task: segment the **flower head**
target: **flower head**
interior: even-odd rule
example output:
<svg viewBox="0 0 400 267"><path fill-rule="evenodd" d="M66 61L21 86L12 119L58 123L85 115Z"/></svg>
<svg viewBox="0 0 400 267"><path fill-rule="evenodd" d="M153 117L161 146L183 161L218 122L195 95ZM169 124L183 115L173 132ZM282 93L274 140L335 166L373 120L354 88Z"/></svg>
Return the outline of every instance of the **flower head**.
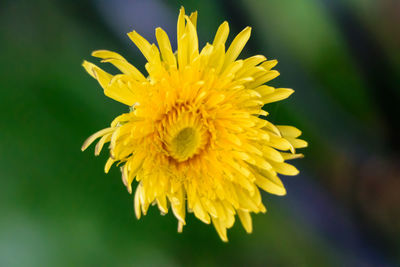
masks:
<svg viewBox="0 0 400 267"><path fill-rule="evenodd" d="M104 144L109 142L110 156L105 166L106 173L115 162L120 166L123 183L131 194L133 180L137 181L134 197L134 205L137 219L146 214L150 204L156 204L163 214L167 213L170 206L177 219L179 232L185 224L186 211L194 213L195 217L208 224L212 222L222 240L227 241L226 229L233 226L236 213L247 232L253 231L250 213L266 212L259 189L278 195L283 195L287 193L277 174L296 175L298 170L284 161L303 156L295 153L295 149L307 146L306 142L297 138L302 132L291 126L276 126L264 118L269 114L261 108L266 104L284 99L293 93L293 89L275 88L264 84L278 76L279 72L271 69L277 64L277 60L266 60L265 56L257 55L243 60L237 59L250 36L251 28L247 27L235 37L229 48L224 49L229 30L227 21L221 24L212 43L199 50L196 28L197 11L188 16L181 7L177 25L177 52L173 52L168 36L160 27L155 30L158 46L149 42L134 31L127 34L149 62L145 66L148 73L147 77L117 53L104 50L95 51L92 55L112 64L123 73L112 75L85 60L83 65L87 72L98 81L104 90L105 95L130 107L130 111L115 118L110 127L99 131L88 138L81 149L84 150L99 137L94 154L99 154Z"/></svg>

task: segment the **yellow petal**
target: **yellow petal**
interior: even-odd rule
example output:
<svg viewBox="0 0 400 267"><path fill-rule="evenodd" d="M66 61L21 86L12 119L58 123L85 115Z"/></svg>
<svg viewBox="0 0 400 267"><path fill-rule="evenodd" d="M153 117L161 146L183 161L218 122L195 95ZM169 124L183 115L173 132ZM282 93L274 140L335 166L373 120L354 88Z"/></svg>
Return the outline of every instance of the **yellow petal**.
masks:
<svg viewBox="0 0 400 267"><path fill-rule="evenodd" d="M278 62L277 60L268 60L270 61L263 62L260 66L267 70L269 70L276 66Z"/></svg>
<svg viewBox="0 0 400 267"><path fill-rule="evenodd" d="M135 103L135 96L134 94L131 90L128 84L127 77L123 74L118 74L120 75L115 75L111 80L109 84L104 88L104 94L110 98L111 98L126 105L131 106Z"/></svg>
<svg viewBox="0 0 400 267"><path fill-rule="evenodd" d="M274 93L268 95L262 98L262 101L266 104L282 100L287 98L292 94L294 93L294 89L280 88L274 91Z"/></svg>
<svg viewBox="0 0 400 267"><path fill-rule="evenodd" d="M185 11L183 7L181 7L178 19L177 26L177 47L178 61L179 69L183 70L186 65L187 65L188 59L188 37L186 33L185 32Z"/></svg>
<svg viewBox="0 0 400 267"><path fill-rule="evenodd" d="M304 148L308 146L308 143L305 141L301 139L297 139L289 137L286 137L287 140L292 144L294 148Z"/></svg>
<svg viewBox="0 0 400 267"><path fill-rule="evenodd" d="M237 212L240 220L243 226L247 233L251 233L252 231L252 220L251 216L248 211L238 210Z"/></svg>
<svg viewBox="0 0 400 267"><path fill-rule="evenodd" d="M120 55L118 53L106 50L97 50L92 53L92 56L97 57L103 59L103 62L108 62L112 64L118 68L122 72L132 76L135 79L139 81L146 81L146 79L141 72L134 67L134 66L129 63Z"/></svg>
<svg viewBox="0 0 400 267"><path fill-rule="evenodd" d="M252 211L257 211L258 209L257 205L254 203L252 199L246 191L241 188L238 188L236 185L236 192L238 196L239 204L243 209L246 209Z"/></svg>
<svg viewBox="0 0 400 267"><path fill-rule="evenodd" d="M115 130L114 128L105 128L93 134L89 137L86 139L81 148L82 151L86 150L88 146L90 146L91 143L98 138L107 134Z"/></svg>
<svg viewBox="0 0 400 267"><path fill-rule="evenodd" d="M228 37L229 33L229 26L228 22L224 21L219 27L216 34L213 42L213 46L215 46L215 47L221 44L224 45Z"/></svg>
<svg viewBox="0 0 400 267"><path fill-rule="evenodd" d="M107 87L111 81L111 80L113 76L106 72L101 69L92 63L89 62L85 60L82 65L89 74L99 82L103 89L107 88Z"/></svg>
<svg viewBox="0 0 400 267"><path fill-rule="evenodd" d="M253 88L261 85L275 78L281 74L279 72L275 70L270 70L272 71L268 71L264 74L259 77L258 77L252 82L247 85L248 88Z"/></svg>
<svg viewBox="0 0 400 267"><path fill-rule="evenodd" d="M216 230L223 242L228 242L226 227L225 226L220 219L214 218L212 218L213 224Z"/></svg>
<svg viewBox="0 0 400 267"><path fill-rule="evenodd" d="M120 168L121 170L122 176L122 180L127 189L130 195L132 193L132 189L131 184L128 180L128 175L129 177L128 171L128 167L126 163L124 166Z"/></svg>
<svg viewBox="0 0 400 267"><path fill-rule="evenodd" d="M135 214L138 220L141 216L141 210L140 193L141 187L139 183L138 186L137 186L134 198L134 206Z"/></svg>
<svg viewBox="0 0 400 267"><path fill-rule="evenodd" d="M196 11L194 12L192 12L189 17L190 17L190 19L192 23L194 26L195 27L197 26L197 22L198 12Z"/></svg>
<svg viewBox="0 0 400 267"><path fill-rule="evenodd" d="M244 68L253 67L257 65L266 60L266 57L262 55L256 55L251 57L250 57L244 60L244 64L243 66Z"/></svg>
<svg viewBox="0 0 400 267"><path fill-rule="evenodd" d="M116 161L114 159L110 157L110 159L109 157L105 165L104 170L105 173L108 173L110 168L111 168L112 164Z"/></svg>
<svg viewBox="0 0 400 267"><path fill-rule="evenodd" d="M152 50L152 45L144 38L135 31L133 31L129 33L128 34L129 37L139 49L145 57L146 58L148 62L153 62L157 60L159 60L159 54L155 53L154 47ZM155 51L158 52L158 51L159 50Z"/></svg>
<svg viewBox="0 0 400 267"><path fill-rule="evenodd" d="M178 18L177 27L177 40L179 43L179 40L183 35L185 31L185 18L184 20L185 14L185 10L183 6L181 6ZM179 50L179 47L178 48Z"/></svg>
<svg viewBox="0 0 400 267"><path fill-rule="evenodd" d="M197 32L195 27L192 23L189 17L186 16L186 20L187 22L186 26L186 30L188 37L188 56L190 57L190 61L191 61L196 57L199 55L198 43L198 39Z"/></svg>
<svg viewBox="0 0 400 267"><path fill-rule="evenodd" d="M246 27L243 31L238 34L232 42L226 53L223 69L231 63L236 60L236 59L239 55L249 39L251 34L251 29L250 27Z"/></svg>
<svg viewBox="0 0 400 267"><path fill-rule="evenodd" d="M273 169L272 168L271 163L270 165L269 161L265 160L264 158L253 155L252 158L255 160L256 164L253 164L256 166L262 169L269 170Z"/></svg>
<svg viewBox="0 0 400 267"><path fill-rule="evenodd" d="M227 218L225 210L223 206L219 201L216 201L213 203L216 210L216 214L219 219L225 222L226 222L226 218Z"/></svg>
<svg viewBox="0 0 400 267"><path fill-rule="evenodd" d="M202 205L199 201L196 201L196 202L193 207L193 211L196 217L205 223L208 224L210 223L210 216L205 211Z"/></svg>
<svg viewBox="0 0 400 267"><path fill-rule="evenodd" d="M178 42L178 52L177 50L178 65L180 70L184 70L188 63L189 58L188 57L188 38L189 38L187 34L184 34L180 39Z"/></svg>
<svg viewBox="0 0 400 267"><path fill-rule="evenodd" d="M168 209L167 200L165 195L164 195L157 197L156 200L158 207L163 214L167 214L168 213Z"/></svg>
<svg viewBox="0 0 400 267"><path fill-rule="evenodd" d="M237 71L241 69L243 65L243 60L239 60L234 62L233 62L228 66L227 66L223 72L220 77L221 79L225 77L226 76L230 75L234 75Z"/></svg>
<svg viewBox="0 0 400 267"><path fill-rule="evenodd" d="M258 71L262 70L266 70L264 68L255 66L262 62L266 60L265 56L259 55L255 55L244 60L243 66L241 70L237 73L237 77L242 77L251 76L255 75Z"/></svg>
<svg viewBox="0 0 400 267"><path fill-rule="evenodd" d="M176 59L172 51L172 49L170 41L165 31L160 28L156 28L156 36L159 46L163 60L170 66L172 66L176 67Z"/></svg>
<svg viewBox="0 0 400 267"><path fill-rule="evenodd" d="M265 85L261 85L261 86L255 88L254 90L258 92L261 96L262 97L264 97L274 92L275 90L275 88L270 86Z"/></svg>
<svg viewBox="0 0 400 267"><path fill-rule="evenodd" d="M262 151L264 156L267 158L277 162L283 162L284 160L280 152L279 152L273 148L268 146L263 146Z"/></svg>
<svg viewBox="0 0 400 267"><path fill-rule="evenodd" d="M178 233L182 233L184 224L180 221L178 221L178 226L177 231Z"/></svg>
<svg viewBox="0 0 400 267"><path fill-rule="evenodd" d="M294 166L287 163L283 163L271 162L271 164L274 168L275 171L281 174L290 176L294 176L298 174L300 172Z"/></svg>
<svg viewBox="0 0 400 267"><path fill-rule="evenodd" d="M111 134L106 134L108 135L105 135L100 139L96 145L95 150L95 154L97 157L100 153L104 145L104 143L109 142L111 139Z"/></svg>
<svg viewBox="0 0 400 267"><path fill-rule="evenodd" d="M214 68L217 74L218 73L219 73L224 63L225 53L224 51L225 49L223 44L221 44L219 45L213 49L212 53L209 58L208 67L210 68Z"/></svg>
<svg viewBox="0 0 400 267"><path fill-rule="evenodd" d="M296 128L292 126L281 125L277 125L277 127L284 137L292 137L294 138L300 136L302 132Z"/></svg>
<svg viewBox="0 0 400 267"><path fill-rule="evenodd" d="M138 152L132 157L130 159L127 164L129 165L129 172L128 181L127 179L128 184L131 184L137 173L140 169L142 165L146 155L145 152Z"/></svg>
<svg viewBox="0 0 400 267"><path fill-rule="evenodd" d="M171 203L171 207L174 214L176 218L184 224L185 224L185 202L183 189L179 189L176 193L168 197Z"/></svg>
<svg viewBox="0 0 400 267"><path fill-rule="evenodd" d="M266 124L264 128L265 129L270 131L274 134L279 137L281 137L281 134L279 130L275 125L270 122L266 120L265 119Z"/></svg>
<svg viewBox="0 0 400 267"><path fill-rule="evenodd" d="M286 190L280 179L275 175L273 175L269 172L265 171L260 171L259 173L255 175L256 179L255 183L258 184L256 185L265 191L270 193L273 194L281 196L286 195Z"/></svg>
<svg viewBox="0 0 400 267"><path fill-rule="evenodd" d="M302 158L305 156L302 154L295 154L291 153L281 152L282 156L284 159L285 160L297 159L298 158Z"/></svg>
<svg viewBox="0 0 400 267"><path fill-rule="evenodd" d="M237 171L243 175L243 176L248 177L251 175L251 172L244 167L242 166L234 160L228 158L226 159L228 164Z"/></svg>

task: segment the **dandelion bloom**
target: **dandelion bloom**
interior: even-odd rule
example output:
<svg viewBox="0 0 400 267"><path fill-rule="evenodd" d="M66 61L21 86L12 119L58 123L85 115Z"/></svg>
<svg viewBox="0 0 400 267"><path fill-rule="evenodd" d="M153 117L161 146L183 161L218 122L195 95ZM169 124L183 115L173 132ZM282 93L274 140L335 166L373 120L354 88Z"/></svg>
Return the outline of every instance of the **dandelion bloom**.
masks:
<svg viewBox="0 0 400 267"><path fill-rule="evenodd" d="M225 46L229 31L228 23L224 21L218 29L212 44L207 43L200 51L196 29L197 11L188 16L181 7L177 25L177 52L173 51L167 34L159 27L155 32L158 46L151 44L135 31L127 34L148 61L145 66L148 73L147 77L117 53L104 50L95 51L92 55L114 65L123 74L111 75L90 62L84 61L83 65L87 72L98 81L104 90L105 95L130 107L129 112L116 117L109 128L103 129L89 137L82 146L83 151L95 140L100 138L95 148L95 155L99 154L104 144L109 142L110 157L105 165L106 174L114 162L119 164L122 174L122 181L131 194L133 180L138 181L134 196L134 207L137 219L146 214L150 204L156 204L162 214L166 214L170 206L178 222L178 232L185 224L186 210L205 223L212 223L223 241L227 241L227 229L233 226L237 214L245 230L250 233L252 229L251 213L266 212L259 189L278 195L285 195L286 191L277 174L296 175L298 170L284 161L303 156L295 153L295 148L307 147L307 142L296 138L302 133L292 126L277 126L265 119L268 113L262 109L265 104L285 99L293 93L292 89L270 87L264 84L278 76L279 72L271 69L277 64L277 60L267 60L262 54L243 59L237 59L250 36L251 28L247 27L236 36L226 51Z"/></svg>

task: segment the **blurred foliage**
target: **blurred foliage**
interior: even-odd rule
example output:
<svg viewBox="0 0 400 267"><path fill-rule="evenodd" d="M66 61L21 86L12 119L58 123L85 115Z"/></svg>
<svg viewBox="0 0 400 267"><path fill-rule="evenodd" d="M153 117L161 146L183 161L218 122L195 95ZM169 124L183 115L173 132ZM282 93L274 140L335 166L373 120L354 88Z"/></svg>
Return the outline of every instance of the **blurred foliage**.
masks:
<svg viewBox="0 0 400 267"><path fill-rule="evenodd" d="M399 100L400 40L399 27L399 5L393 1L321 1L315 0L227 1L151 1L166 8L173 25L180 5L199 12L200 44L210 40L221 22L229 20L233 35L249 24L253 29L253 35L245 54L262 54L279 60L278 68L283 75L272 84L295 88L297 93L284 103L267 107L275 122L293 124L303 129L310 146L305 152L307 158L297 163L304 173L296 178L282 178L288 186L288 196L284 198L264 194L264 202L269 210L267 214L254 216L254 234L247 235L238 223L229 232L230 243L225 244L220 241L214 229L189 216L187 226L182 234L175 233L177 224L172 214L160 216L156 208L150 209L149 215L138 221L134 218L132 198L125 190L116 167L107 176L103 172L106 154L95 159L91 153L81 153L80 147L85 138L95 131L104 127L118 114L126 111L126 107L105 97L99 87L84 71L80 64L95 49L117 50L143 70L144 59L133 46L123 41L125 34L110 27L101 10L104 1L18 1L3 1L0 11L0 48L2 52L0 114L2 123L0 131L1 171L0 202L1 211L0 230L0 266L69 266L73 265L138 266L285 266L390 265L399 260L400 244L396 237L400 234L399 193L400 185L398 134L398 105L389 105ZM142 1L126 1L126 8L132 8L132 16L148 10L135 9ZM364 55L370 55L372 67L363 62ZM360 39L350 39L346 26ZM381 88L375 81L379 78L385 80ZM357 33L366 31L367 40ZM386 72L375 71L381 66ZM353 53L367 48L365 53ZM120 6L125 1L115 1Z"/></svg>

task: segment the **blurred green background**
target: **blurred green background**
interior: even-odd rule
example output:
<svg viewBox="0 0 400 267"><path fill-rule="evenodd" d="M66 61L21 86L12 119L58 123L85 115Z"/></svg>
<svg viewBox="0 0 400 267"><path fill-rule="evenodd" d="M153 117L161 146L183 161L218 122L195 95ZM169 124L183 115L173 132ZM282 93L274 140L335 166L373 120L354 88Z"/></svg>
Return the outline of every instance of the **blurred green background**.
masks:
<svg viewBox="0 0 400 267"><path fill-rule="evenodd" d="M391 0L288 0L194 1L131 0L55 1L3 0L0 5L1 96L0 161L0 266L398 266L400 262L400 120L400 2ZM289 193L285 198L263 194L268 213L254 216L254 233L248 236L238 222L228 233L229 243L221 242L213 227L204 224L190 216L182 234L176 232L177 223L172 214L160 216L157 208L151 208L149 214L139 221L134 217L132 196L127 193L121 181L119 169L113 168L107 176L102 172L107 152L95 159L91 149L83 154L80 150L81 143L92 133L107 126L114 117L126 111L126 107L104 96L98 84L81 67L82 59L90 59L92 50L107 49L119 52L143 71L144 59L125 34L134 29L154 43L154 27L162 26L174 41L176 20L181 4L189 12L199 10L198 31L201 46L212 39L219 24L227 19L231 24L231 37L248 25L253 27L253 35L242 57L260 53L279 60L277 68L282 74L272 85L293 88L297 91L289 100L265 107L271 114L270 120L279 124L292 124L303 130L303 138L309 141L309 147L303 151L307 158L294 162L303 171L297 177L282 177Z"/></svg>

